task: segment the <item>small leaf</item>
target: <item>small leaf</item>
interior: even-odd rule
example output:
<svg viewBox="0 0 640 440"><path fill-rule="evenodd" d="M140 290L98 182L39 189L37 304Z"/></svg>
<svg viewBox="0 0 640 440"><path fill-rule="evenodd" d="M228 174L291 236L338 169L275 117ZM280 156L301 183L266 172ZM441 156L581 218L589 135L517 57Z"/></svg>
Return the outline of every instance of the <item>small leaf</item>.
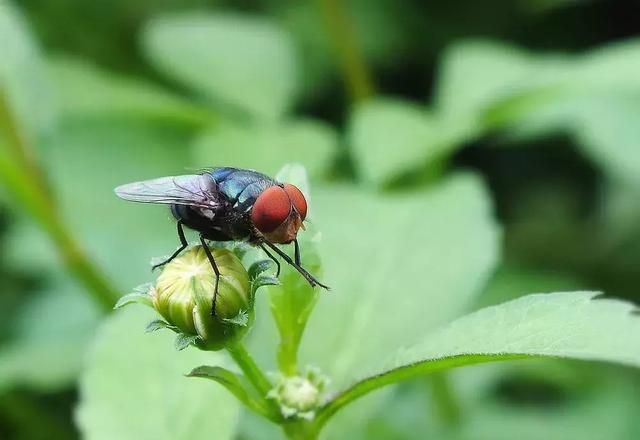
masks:
<svg viewBox="0 0 640 440"><path fill-rule="evenodd" d="M198 335L190 335L182 333L179 333L176 338L174 343L175 347L178 351L181 351L192 345L196 345L200 338Z"/></svg>
<svg viewBox="0 0 640 440"><path fill-rule="evenodd" d="M177 332L180 330L178 328L172 325L171 325L165 321L160 319L152 321L146 326L145 331L146 333L150 333L161 329L169 329L175 332Z"/></svg>
<svg viewBox="0 0 640 440"><path fill-rule="evenodd" d="M281 167L275 177L279 181L293 184L298 187L307 199L307 202L310 202L310 194L311 194L309 178L309 174L306 167L302 163L290 162ZM309 213L307 213L307 217L309 217Z"/></svg>
<svg viewBox="0 0 640 440"><path fill-rule="evenodd" d="M274 265L273 261L269 259L262 259L264 260L259 260L255 262L249 267L248 272L250 280L254 280L260 276L264 272Z"/></svg>
<svg viewBox="0 0 640 440"><path fill-rule="evenodd" d="M266 286L276 286L280 284L280 280L276 277L264 275L259 275L256 279L252 281L252 288L253 294L260 288Z"/></svg>
<svg viewBox="0 0 640 440"><path fill-rule="evenodd" d="M324 411L323 419L330 417L335 411L350 401L383 386L418 375L455 367L479 363L540 356L612 362L631 366L640 367L640 319L632 313L636 306L623 301L608 299L596 299L597 292L574 292L570 293L534 294L495 306L485 308L458 319L418 344L398 351L391 357L384 368L374 369L369 376L358 381L338 396L335 404L329 403Z"/></svg>
<svg viewBox="0 0 640 440"><path fill-rule="evenodd" d="M254 390L251 384L244 376L236 374L227 369L217 366L201 366L192 370L187 376L192 377L205 378L216 382L223 386L230 392L240 401L252 410L269 418L272 418L269 412L268 406L265 404L264 400L260 398Z"/></svg>
<svg viewBox="0 0 640 440"><path fill-rule="evenodd" d="M118 309L123 307L129 304L136 303L142 304L153 308L152 298L149 292L153 287L151 283L146 283L136 287L132 292L119 298L114 307L114 309Z"/></svg>
<svg viewBox="0 0 640 440"><path fill-rule="evenodd" d="M146 54L159 70L197 91L203 93L214 102L235 107L261 118L276 119L285 113L293 103L297 86L297 66L292 43L287 34L266 18L237 14L188 13L161 16L151 21L143 33L143 48Z"/></svg>
<svg viewBox="0 0 640 440"><path fill-rule="evenodd" d="M283 264L278 285L269 286L269 298L271 306L271 311L275 319L280 335L280 343L278 349L278 361L282 370L289 374L297 373L296 366L297 351L308 319L317 301L321 289L311 287L307 281L291 266L287 264ZM310 224L304 233L299 233L298 238L301 249L301 259L305 268L316 277L322 277L321 265L314 238L318 234ZM267 280L261 279L262 284Z"/></svg>
<svg viewBox="0 0 640 440"><path fill-rule="evenodd" d="M242 310L235 317L231 318L224 319L222 320L226 323L244 327L248 325L249 320L249 316L247 312L248 311Z"/></svg>
<svg viewBox="0 0 640 440"><path fill-rule="evenodd" d="M320 288L314 288L290 265L283 262L281 266L281 272L279 280L271 277L261 276L255 281L257 286L272 284L269 290L270 307L280 335L277 357L280 368L286 374L297 374L297 353L300 342L309 317L317 300ZM301 260L304 268L317 277L322 277L320 260L317 249L317 243L320 235L315 229L312 223L307 223L307 230L298 232L298 239L301 251ZM312 205L307 174L303 166L295 164L288 164L275 176L279 180L289 182L297 186L304 191L308 204Z"/></svg>

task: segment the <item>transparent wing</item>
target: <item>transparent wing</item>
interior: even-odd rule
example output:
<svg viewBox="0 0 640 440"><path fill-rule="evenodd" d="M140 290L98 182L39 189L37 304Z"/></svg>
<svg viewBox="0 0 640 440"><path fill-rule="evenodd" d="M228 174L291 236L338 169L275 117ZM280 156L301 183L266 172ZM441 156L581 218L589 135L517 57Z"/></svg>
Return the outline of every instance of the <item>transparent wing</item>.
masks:
<svg viewBox="0 0 640 440"><path fill-rule="evenodd" d="M117 196L125 200L144 203L188 205L208 209L213 209L220 205L219 195L216 183L210 175L194 175L172 176L131 183L119 186L114 190Z"/></svg>

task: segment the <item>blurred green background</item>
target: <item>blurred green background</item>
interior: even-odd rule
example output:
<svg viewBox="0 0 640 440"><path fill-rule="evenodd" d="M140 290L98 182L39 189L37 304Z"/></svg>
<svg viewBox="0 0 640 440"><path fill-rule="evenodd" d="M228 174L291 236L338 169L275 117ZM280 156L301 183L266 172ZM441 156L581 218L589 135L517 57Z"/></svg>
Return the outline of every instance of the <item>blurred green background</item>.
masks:
<svg viewBox="0 0 640 440"><path fill-rule="evenodd" d="M640 49L638 2L583 0L501 0L444 2L381 0L270 1L160 0L0 0L0 431L0 439L70 439L82 436L74 424L79 382L96 328L111 300L150 278L148 260L176 247L175 228L163 208L137 207L117 201L111 190L118 184L212 166L235 165L274 174L288 161L306 165L319 200L310 207L323 234L327 281L341 294L386 288L389 301L415 301L406 291L417 291L425 308L446 311L433 325L468 310L533 292L590 289L638 302L640 278ZM357 423L358 437L347 429L329 438L582 439L635 439L640 437L639 373L618 367L547 360L460 370L450 377L457 400L446 407L437 404L438 380L411 381L393 389L385 404ZM362 280L368 268L352 261L398 248L376 263L391 273L388 286ZM273 438L267 428L247 418L235 438ZM468 221L448 226L448 214L468 213ZM413 260L396 280L390 266ZM423 273L419 262L442 261ZM330 246L339 236L347 250ZM308 346L331 345L315 339Z"/></svg>

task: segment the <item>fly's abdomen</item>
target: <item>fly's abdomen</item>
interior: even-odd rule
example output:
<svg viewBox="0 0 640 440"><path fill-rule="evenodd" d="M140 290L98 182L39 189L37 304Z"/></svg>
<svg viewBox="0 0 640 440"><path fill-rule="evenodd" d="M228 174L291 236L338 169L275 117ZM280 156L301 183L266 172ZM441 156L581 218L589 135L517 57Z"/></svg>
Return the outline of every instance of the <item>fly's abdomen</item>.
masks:
<svg viewBox="0 0 640 440"><path fill-rule="evenodd" d="M192 208L192 207L185 205L171 205L171 211L175 219L181 221L184 225L190 229L202 232L210 228L212 223L211 219L202 215L201 210Z"/></svg>

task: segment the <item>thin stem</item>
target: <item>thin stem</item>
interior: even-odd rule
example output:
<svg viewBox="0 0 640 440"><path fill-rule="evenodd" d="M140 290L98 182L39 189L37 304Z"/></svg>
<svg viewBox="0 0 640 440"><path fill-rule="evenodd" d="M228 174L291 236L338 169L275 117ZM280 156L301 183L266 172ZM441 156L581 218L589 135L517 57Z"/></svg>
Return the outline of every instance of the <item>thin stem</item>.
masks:
<svg viewBox="0 0 640 440"><path fill-rule="evenodd" d="M10 110L4 95L0 92L0 126L7 135L7 140L19 165L10 160L8 155L0 155L0 177L9 189L48 233L59 251L72 274L87 287L87 291L99 306L106 310L110 310L113 306L117 297L117 292L89 259L66 226L56 209L48 193L44 178L37 165L25 136L21 134L19 127Z"/></svg>
<svg viewBox="0 0 640 440"><path fill-rule="evenodd" d="M357 39L354 28L345 8L345 0L319 0L329 32L338 55L345 84L353 102L360 102L371 96L374 92L374 87L362 53L357 43Z"/></svg>
<svg viewBox="0 0 640 440"><path fill-rule="evenodd" d="M288 439L295 440L316 440L319 434L319 430L317 426L312 422L305 420L299 420L301 421L292 422L282 425L283 430Z"/></svg>
<svg viewBox="0 0 640 440"><path fill-rule="evenodd" d="M0 88L0 129L6 133L8 145L12 153L25 169L26 173L37 185L42 192L47 194L48 190L36 158L36 155L24 132L20 128L10 109L9 101L5 92Z"/></svg>
<svg viewBox="0 0 640 440"><path fill-rule="evenodd" d="M228 351L236 363L241 369L247 378L263 398L266 397L269 392L273 387L271 383L252 357L242 342L237 342L226 347Z"/></svg>
<svg viewBox="0 0 640 440"><path fill-rule="evenodd" d="M445 371L432 374L430 383L432 396L435 402L435 411L439 419L448 427L452 428L459 425L461 418L461 408L459 402Z"/></svg>

